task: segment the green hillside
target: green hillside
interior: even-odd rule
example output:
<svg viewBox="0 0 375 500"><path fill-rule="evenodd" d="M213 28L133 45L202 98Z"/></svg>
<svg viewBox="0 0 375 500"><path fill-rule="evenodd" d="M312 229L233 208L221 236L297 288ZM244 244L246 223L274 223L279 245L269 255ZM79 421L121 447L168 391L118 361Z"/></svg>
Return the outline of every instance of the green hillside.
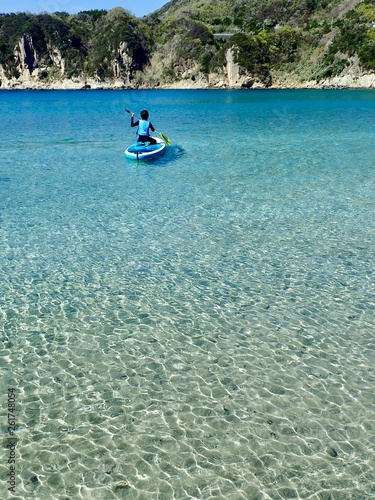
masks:
<svg viewBox="0 0 375 500"><path fill-rule="evenodd" d="M356 58L362 71L375 71L375 5L373 0L291 0L173 0L149 17L153 23L159 25L159 32L163 34L181 19L204 26L211 33L226 33L234 35L225 44L216 42L213 56L210 61L209 70L213 71L225 63L225 53L229 47L235 47L237 60L243 69L257 76L267 83L274 72L292 73L299 75L301 79L312 79L319 80L340 74L350 63L351 59ZM185 33L180 33L181 45L184 45ZM202 53L207 53L207 45L202 43ZM206 69L204 61L201 69ZM169 43L165 37L162 42Z"/></svg>
<svg viewBox="0 0 375 500"><path fill-rule="evenodd" d="M62 79L94 79L99 82L122 80L126 86L169 84L183 78L207 78L212 73L225 71L226 55L230 48L242 73L255 77L266 86L271 85L275 75L292 75L301 81L310 80L318 81L348 72L353 66L362 73L375 71L375 6L373 0L173 0L149 16L138 19L120 7L110 11L92 10L73 15L62 12L35 15L27 13L0 14L0 82L23 80L26 74L31 80L46 83Z"/></svg>

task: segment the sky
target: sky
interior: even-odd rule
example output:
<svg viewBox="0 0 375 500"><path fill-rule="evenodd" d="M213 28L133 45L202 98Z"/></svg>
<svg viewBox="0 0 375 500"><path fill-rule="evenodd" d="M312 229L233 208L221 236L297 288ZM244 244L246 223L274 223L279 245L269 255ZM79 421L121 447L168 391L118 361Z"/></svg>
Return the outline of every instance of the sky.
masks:
<svg viewBox="0 0 375 500"><path fill-rule="evenodd" d="M122 7L130 12L138 18L151 13L160 8L168 2L168 0L0 0L0 13L4 13L29 12L34 13L64 11L73 14L86 10L100 9L109 10L115 7Z"/></svg>

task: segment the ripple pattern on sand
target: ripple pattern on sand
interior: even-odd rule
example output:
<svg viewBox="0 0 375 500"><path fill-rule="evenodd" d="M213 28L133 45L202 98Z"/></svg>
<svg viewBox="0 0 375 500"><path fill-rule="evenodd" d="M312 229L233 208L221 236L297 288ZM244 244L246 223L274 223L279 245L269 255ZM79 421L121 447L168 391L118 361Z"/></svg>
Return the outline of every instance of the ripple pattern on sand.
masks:
<svg viewBox="0 0 375 500"><path fill-rule="evenodd" d="M93 155L89 141L55 141L40 161L37 138L25 171L13 168L17 153L11 146L0 180L3 207L0 211L1 276L0 329L1 402L5 402L7 386L17 387L17 498L34 499L260 499L375 499L375 464L374 383L375 379L374 200L373 165L350 134L345 139L347 149L343 155L341 135L325 136L311 126L302 136L286 109L281 118L290 135L289 149L277 126L279 115L269 115L270 130L277 129L271 142L265 139L266 123L254 147L235 161L231 155L237 136L230 137L214 161L188 147L179 160L152 167L119 165L110 149L99 142ZM0 464L0 492L7 493L5 461Z"/></svg>

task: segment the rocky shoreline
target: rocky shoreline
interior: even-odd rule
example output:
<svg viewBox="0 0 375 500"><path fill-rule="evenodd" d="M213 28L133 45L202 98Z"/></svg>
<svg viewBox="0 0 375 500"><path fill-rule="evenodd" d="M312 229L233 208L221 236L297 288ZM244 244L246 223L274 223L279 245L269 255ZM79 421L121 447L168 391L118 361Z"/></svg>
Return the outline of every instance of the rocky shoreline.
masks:
<svg viewBox="0 0 375 500"><path fill-rule="evenodd" d="M0 86L0 90L8 91L21 90L137 90L174 89L178 90L211 89L242 89L246 90L267 89L375 89L375 74L368 74L357 78L351 77L336 77L319 82L311 81L299 82L293 79L284 79L280 81L275 80L271 86L266 86L256 81L249 85L248 83L242 84L231 85L223 80L219 80L215 82L193 81L183 80L171 83L162 83L155 85L135 85L127 84L122 81L90 82L85 82L77 80L64 80L57 82L50 83L30 82L10 82L9 84Z"/></svg>
<svg viewBox="0 0 375 500"><path fill-rule="evenodd" d="M244 75L231 81L225 73L220 75L211 73L208 78L203 75L193 79L188 76L171 83L165 82L133 84L120 79L109 79L105 81L84 78L66 79L44 82L31 78L20 80L0 78L0 90L98 90L151 89L184 89L188 90L199 89L314 89L375 89L375 73L361 74L354 74L350 73L317 82L313 80L307 81L300 81L296 78L289 75L274 77L272 84L266 87L262 82Z"/></svg>

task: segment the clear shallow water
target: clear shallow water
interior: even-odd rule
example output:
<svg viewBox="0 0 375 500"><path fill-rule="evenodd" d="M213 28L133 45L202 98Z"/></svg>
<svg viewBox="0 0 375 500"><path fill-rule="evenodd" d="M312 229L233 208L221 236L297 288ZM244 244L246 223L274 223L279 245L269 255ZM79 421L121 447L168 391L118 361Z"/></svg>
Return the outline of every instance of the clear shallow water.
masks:
<svg viewBox="0 0 375 500"><path fill-rule="evenodd" d="M375 391L374 189L375 93L370 91L153 91L27 92L0 93L1 142L0 147L0 331L1 403L5 409L8 386L17 388L17 498L242 499L375 499ZM123 149L135 139L124 106L138 112L146 106L156 127L171 138L172 146L166 155L151 164L133 164L124 158ZM7 419L2 414L3 458L0 467L0 491L7 495Z"/></svg>

